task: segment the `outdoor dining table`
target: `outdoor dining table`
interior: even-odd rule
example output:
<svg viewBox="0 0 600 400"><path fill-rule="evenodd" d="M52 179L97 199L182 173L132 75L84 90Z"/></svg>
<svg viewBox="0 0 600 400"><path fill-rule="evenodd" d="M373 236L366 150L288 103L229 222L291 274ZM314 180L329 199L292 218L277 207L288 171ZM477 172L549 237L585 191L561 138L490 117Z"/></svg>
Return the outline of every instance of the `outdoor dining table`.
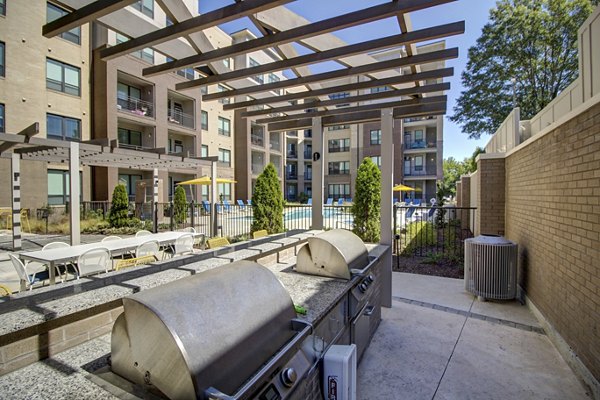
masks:
<svg viewBox="0 0 600 400"><path fill-rule="evenodd" d="M22 260L39 262L48 265L49 271L49 278L50 284L55 284L55 269L56 265L68 262L76 261L80 255L90 250L100 248L106 248L110 251L112 256L123 254L136 249L139 245L148 241L153 240L158 241L160 245L167 245L175 242L175 240L184 235L189 235L191 232L177 232L171 231L142 236L126 238L119 240L92 243L76 245L68 247L24 252L18 255Z"/></svg>

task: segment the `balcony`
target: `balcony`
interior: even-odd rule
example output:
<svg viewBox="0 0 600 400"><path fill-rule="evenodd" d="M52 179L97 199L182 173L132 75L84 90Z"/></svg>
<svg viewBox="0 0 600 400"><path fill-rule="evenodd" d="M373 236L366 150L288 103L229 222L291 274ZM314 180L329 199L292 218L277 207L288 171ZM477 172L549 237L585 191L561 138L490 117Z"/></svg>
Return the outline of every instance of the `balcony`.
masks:
<svg viewBox="0 0 600 400"><path fill-rule="evenodd" d="M312 138L312 130L310 129L304 131L304 137L307 138Z"/></svg>
<svg viewBox="0 0 600 400"><path fill-rule="evenodd" d="M421 166L423 167L412 166L409 168L405 168L404 172L404 176L410 177L429 176L436 176L437 172L436 166L432 165L430 166Z"/></svg>
<svg viewBox="0 0 600 400"><path fill-rule="evenodd" d="M286 179L291 180L297 180L298 178L298 176L297 172L291 171L286 171Z"/></svg>
<svg viewBox="0 0 600 400"><path fill-rule="evenodd" d="M297 151L295 150L290 150L288 149L287 153L287 157L293 159L297 159L298 157Z"/></svg>
<svg viewBox="0 0 600 400"><path fill-rule="evenodd" d="M345 146L343 147L336 146L332 147L329 147L328 149L329 153L345 152L349 152L350 151L350 147Z"/></svg>
<svg viewBox="0 0 600 400"><path fill-rule="evenodd" d="M304 153L304 159L307 160L312 160L312 149L308 149L310 150L305 150Z"/></svg>
<svg viewBox="0 0 600 400"><path fill-rule="evenodd" d="M329 169L328 174L329 175L349 175L349 170L343 169L345 170L333 169Z"/></svg>
<svg viewBox="0 0 600 400"><path fill-rule="evenodd" d="M195 129L195 120L194 116L175 109L168 109L168 122L176 125L180 125L191 129Z"/></svg>
<svg viewBox="0 0 600 400"><path fill-rule="evenodd" d="M307 181L311 181L312 179L312 171L305 171L304 174L304 180Z"/></svg>
<svg viewBox="0 0 600 400"><path fill-rule="evenodd" d="M418 122L433 120L437 119L436 118L435 116L429 116L425 117L415 117L405 118L404 121L405 123Z"/></svg>
<svg viewBox="0 0 600 400"><path fill-rule="evenodd" d="M138 98L127 96L119 95L117 98L117 110L130 113L138 116L149 117L154 117L154 110L153 103Z"/></svg>
<svg viewBox="0 0 600 400"><path fill-rule="evenodd" d="M436 143L434 142L416 141L414 142L404 143L406 144L404 146L405 150L426 149L436 149Z"/></svg>

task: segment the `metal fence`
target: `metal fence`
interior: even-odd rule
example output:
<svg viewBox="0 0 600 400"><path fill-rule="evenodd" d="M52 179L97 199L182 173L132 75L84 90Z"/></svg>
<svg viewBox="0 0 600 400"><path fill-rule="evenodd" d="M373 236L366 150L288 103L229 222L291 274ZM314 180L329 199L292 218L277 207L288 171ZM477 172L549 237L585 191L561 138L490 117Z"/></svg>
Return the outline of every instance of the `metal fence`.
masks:
<svg viewBox="0 0 600 400"><path fill-rule="evenodd" d="M308 205L286 205L284 208L284 228L288 230L301 229L310 229L312 224L312 207ZM351 206L333 206L323 205L323 223L325 229L352 229L353 221L353 216L350 211Z"/></svg>
<svg viewBox="0 0 600 400"><path fill-rule="evenodd" d="M410 257L414 256L446 259L456 262L462 262L464 255L464 240L473 236L470 226L475 221L476 213L476 208L416 206L394 206L394 226L395 238L394 251L396 255Z"/></svg>

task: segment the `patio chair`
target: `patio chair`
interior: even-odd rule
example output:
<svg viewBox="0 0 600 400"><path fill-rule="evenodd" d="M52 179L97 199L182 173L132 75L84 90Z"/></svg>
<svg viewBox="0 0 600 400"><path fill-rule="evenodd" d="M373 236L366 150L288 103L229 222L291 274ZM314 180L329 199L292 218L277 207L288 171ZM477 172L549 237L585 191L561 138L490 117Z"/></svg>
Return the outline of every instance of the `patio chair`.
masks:
<svg viewBox="0 0 600 400"><path fill-rule="evenodd" d="M175 240L175 242L170 248L165 250L163 254L163 257L168 254L172 257L179 255L189 254L194 253L194 238L192 234L187 234L181 236Z"/></svg>
<svg viewBox="0 0 600 400"><path fill-rule="evenodd" d="M69 272L75 276L78 274L74 265L70 263L64 263L66 264L56 265L56 274L61 277L62 283L67 277L67 273ZM70 244L63 242L50 242L43 246L42 250L48 250L60 248L69 248Z"/></svg>
<svg viewBox="0 0 600 400"><path fill-rule="evenodd" d="M158 260L158 255L160 248L159 242L155 240L150 240L143 243L138 246L135 251L135 258L140 258L150 256L154 257L155 260Z"/></svg>
<svg viewBox="0 0 600 400"><path fill-rule="evenodd" d="M337 204L339 206L343 206L344 202L344 198L339 198Z"/></svg>
<svg viewBox="0 0 600 400"><path fill-rule="evenodd" d="M147 230L141 230L137 232L136 231L135 237L139 237L152 235L152 232L151 232Z"/></svg>
<svg viewBox="0 0 600 400"><path fill-rule="evenodd" d="M243 201L244 200L238 199L237 202L238 205L240 210L242 211L246 211L246 206Z"/></svg>
<svg viewBox="0 0 600 400"><path fill-rule="evenodd" d="M227 212L231 212L231 202L230 204L229 200L224 200L223 203L224 207L224 211Z"/></svg>
<svg viewBox="0 0 600 400"><path fill-rule="evenodd" d="M108 236L102 239L101 242L106 242L113 241L122 240L122 238L118 236L114 235L110 235L112 236Z"/></svg>
<svg viewBox="0 0 600 400"><path fill-rule="evenodd" d="M196 233L196 229L192 227L186 227L184 228L179 229L176 231L183 232L188 232L194 234Z"/></svg>
<svg viewBox="0 0 600 400"><path fill-rule="evenodd" d="M333 198L328 198L325 204L326 205L330 206L333 205Z"/></svg>
<svg viewBox="0 0 600 400"><path fill-rule="evenodd" d="M23 291L28 289L32 290L34 284L41 282L43 283L44 281L49 279L49 272L47 269L39 271L37 271L32 274L28 274L27 265L22 262L18 257L11 253L9 253L9 257L19 277L21 286L19 290Z"/></svg>
<svg viewBox="0 0 600 400"><path fill-rule="evenodd" d="M252 200L251 199L247 199L247 204L248 206L252 206Z"/></svg>
<svg viewBox="0 0 600 400"><path fill-rule="evenodd" d="M412 202L412 204L416 206L420 206L421 204L421 200L419 199L413 199Z"/></svg>
<svg viewBox="0 0 600 400"><path fill-rule="evenodd" d="M85 252L79 256L76 267L78 272L77 279L81 277L103 272L108 272L107 264L111 259L111 254L108 248L98 248L92 249Z"/></svg>
<svg viewBox="0 0 600 400"><path fill-rule="evenodd" d="M309 198L307 202L307 205L312 205L312 198Z"/></svg>
<svg viewBox="0 0 600 400"><path fill-rule="evenodd" d="M203 209L206 213L210 214L211 212L211 207L210 203L206 200L203 200L202 203Z"/></svg>

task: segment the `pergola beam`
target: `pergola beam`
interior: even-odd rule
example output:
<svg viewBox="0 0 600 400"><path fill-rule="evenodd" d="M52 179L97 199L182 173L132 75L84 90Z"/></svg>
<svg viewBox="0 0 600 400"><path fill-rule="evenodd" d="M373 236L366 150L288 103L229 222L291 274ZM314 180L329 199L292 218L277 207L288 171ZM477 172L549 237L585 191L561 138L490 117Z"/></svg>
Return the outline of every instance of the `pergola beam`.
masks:
<svg viewBox="0 0 600 400"><path fill-rule="evenodd" d="M323 117L322 122L322 126L330 126L361 123L379 121L381 114L379 110L369 110L366 111ZM396 119L409 117L422 116L442 115L446 113L446 103L436 103L434 104L419 104L402 107L394 108L394 118ZM268 125L268 130L272 132L293 130L306 129L310 129L312 125L312 118L308 114L307 117L290 121L279 122L273 123Z"/></svg>
<svg viewBox="0 0 600 400"><path fill-rule="evenodd" d="M423 41L433 40L463 33L465 26L464 21L452 23L410 32L367 41L310 54L242 69L180 83L175 86L177 90L185 89L237 80L271 72L280 71L292 68L336 59L369 52L380 49L400 46Z"/></svg>
<svg viewBox="0 0 600 400"><path fill-rule="evenodd" d="M190 67L207 64L215 61L288 43L295 42L311 37L359 25L368 23L402 13L412 12L442 4L452 2L457 0L410 0L399 2L395 1L360 10L276 33L226 47L162 64L143 69L143 76L151 76Z"/></svg>
<svg viewBox="0 0 600 400"><path fill-rule="evenodd" d="M383 108L395 108L410 105L439 103L447 101L447 96L445 95L421 98L414 98L403 100L390 102L369 104L359 106L339 108L329 110L298 114L286 116L261 119L254 121L259 124L268 124L276 122L296 120L306 118L307 114L313 117L319 116L323 117L335 115L344 114L374 110L380 110Z"/></svg>
<svg viewBox="0 0 600 400"><path fill-rule="evenodd" d="M271 83L260 85L256 85L238 89L203 95L203 100L212 100L251 94L304 85L312 83L323 82L348 77L378 72L418 64L426 64L456 58L458 57L458 48L451 48L449 49L420 54L411 57L399 58L333 71Z"/></svg>
<svg viewBox="0 0 600 400"><path fill-rule="evenodd" d="M28 143L32 137L39 133L39 122L35 122L26 128L22 130L15 135L7 134L6 133L0 134L0 141L5 141L0 146L0 154L3 153L17 145L23 143Z"/></svg>
<svg viewBox="0 0 600 400"><path fill-rule="evenodd" d="M43 37L50 38L102 17L136 2L138 0L97 0L66 15L58 19L44 25L42 29Z"/></svg>
<svg viewBox="0 0 600 400"><path fill-rule="evenodd" d="M394 97L407 96L415 94L419 94L444 91L450 89L450 83L446 82L442 83L429 85L418 87L412 87L375 93L370 93L361 95L325 100L308 101L308 102L281 107L242 112L240 116L245 117L268 114L279 113L283 113L300 110L332 106L349 103L356 103L384 99Z"/></svg>
<svg viewBox="0 0 600 400"><path fill-rule="evenodd" d="M109 60L134 51L153 46L212 27L291 2L296 0L244 0L246 1L232 4L216 10L211 11L170 26L149 33L132 39L128 41L105 49L100 52L100 55L103 60Z"/></svg>
<svg viewBox="0 0 600 400"><path fill-rule="evenodd" d="M249 107L253 106L280 103L312 97L324 96L330 94L354 91L384 86L390 86L421 81L421 80L438 79L452 76L455 70L451 67L447 68L433 70L416 74L394 76L377 80L372 78L372 80L342 85L315 90L289 94L227 104L223 105L223 110L229 110Z"/></svg>

